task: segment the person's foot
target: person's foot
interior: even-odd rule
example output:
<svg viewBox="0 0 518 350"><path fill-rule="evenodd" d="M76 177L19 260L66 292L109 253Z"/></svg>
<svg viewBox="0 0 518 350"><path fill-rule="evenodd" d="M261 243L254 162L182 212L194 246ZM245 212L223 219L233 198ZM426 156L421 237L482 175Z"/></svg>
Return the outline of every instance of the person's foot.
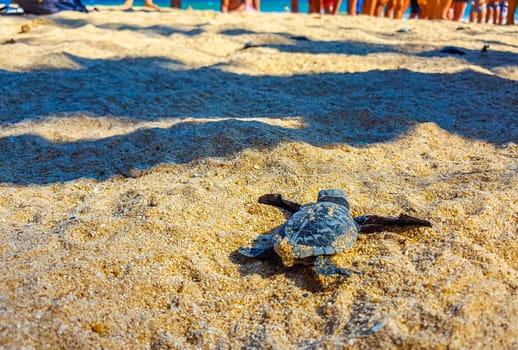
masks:
<svg viewBox="0 0 518 350"><path fill-rule="evenodd" d="M123 10L127 10L132 9L133 4L133 0L126 0L123 5L121 5L120 9Z"/></svg>
<svg viewBox="0 0 518 350"><path fill-rule="evenodd" d="M151 1L145 1L144 4L145 7L155 10L159 10L161 8L155 4Z"/></svg>

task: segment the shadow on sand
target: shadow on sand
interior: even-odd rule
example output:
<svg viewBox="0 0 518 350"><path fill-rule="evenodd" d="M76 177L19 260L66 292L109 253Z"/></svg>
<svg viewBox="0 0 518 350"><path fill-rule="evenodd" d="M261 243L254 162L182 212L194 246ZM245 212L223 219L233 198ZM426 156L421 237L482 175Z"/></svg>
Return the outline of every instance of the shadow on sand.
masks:
<svg viewBox="0 0 518 350"><path fill-rule="evenodd" d="M230 259L234 264L239 265L238 271L242 276L246 276L256 274L260 275L264 279L270 279L277 275L283 275L294 282L297 287L312 293L321 292L325 290L325 289L320 282L312 266L298 265L291 267L285 267L279 257L276 255L268 259L252 259L243 256L236 251L235 251L230 254ZM346 278L340 277L342 281Z"/></svg>
<svg viewBox="0 0 518 350"><path fill-rule="evenodd" d="M125 174L132 168L147 169L161 163L181 164L205 157L227 156L247 148L270 148L285 140L294 140L318 146L337 144L363 145L389 141L405 133L412 125L431 121L451 133L500 145L518 141L516 82L473 71L465 71L452 74L425 74L403 69L383 71L375 70L357 73L329 73L286 76L251 76L232 73L219 66L190 69L175 61L159 58L127 58L119 60L88 59L67 55L80 69L61 69L14 72L0 70L3 92L0 97L0 125L6 127L21 122L50 116L61 118L83 116L122 119L138 122L176 119L180 121L169 128L138 129L132 133L98 139L69 142L52 142L40 136L27 134L0 138L0 183L41 184L73 180L84 177L103 180L117 174ZM259 117L282 119L290 117L300 119L304 127L288 128L250 120ZM328 52L325 43L302 40L302 45L315 45L309 52ZM356 43L343 43L358 51L381 50L382 48ZM491 114L480 109L481 104L491 104ZM199 122L180 120L187 118L205 118Z"/></svg>
<svg viewBox="0 0 518 350"><path fill-rule="evenodd" d="M490 41L478 39L476 35L483 34L472 30L473 39L469 41L480 44L480 49L476 50L470 50L463 48L459 48L465 55L457 55L441 52L444 47L440 46L435 47L428 44L408 42L399 45L368 44L358 41L325 41L311 40L306 37L299 37L283 33L259 33L247 30L237 29L231 29L220 32L221 35L234 36L260 34L271 36L273 34L286 39L292 43L281 44L275 43L257 44L257 46L272 48L283 52L313 54L333 54L356 55L366 55L376 53L391 53L412 54L421 57L431 58L436 57L443 58L451 56L460 58L477 65L486 69L490 69L501 66L514 66L518 65L518 55L511 52L493 50L490 45L502 45L514 48L517 46L498 41ZM408 33L395 32L381 34L372 30L369 35L380 37L386 40L390 40L395 38L402 39L409 35ZM484 45L489 45L489 49L485 52L480 52ZM341 28L344 30L357 30L357 28Z"/></svg>

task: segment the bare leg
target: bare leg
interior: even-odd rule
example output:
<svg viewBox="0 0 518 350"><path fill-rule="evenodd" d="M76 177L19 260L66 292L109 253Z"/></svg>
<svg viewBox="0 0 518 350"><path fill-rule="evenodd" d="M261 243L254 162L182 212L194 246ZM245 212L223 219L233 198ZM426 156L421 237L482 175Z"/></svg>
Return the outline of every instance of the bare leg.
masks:
<svg viewBox="0 0 518 350"><path fill-rule="evenodd" d="M333 2L333 6L332 13L333 15L337 15L339 11L339 9L341 5L342 0L334 0Z"/></svg>
<svg viewBox="0 0 518 350"><path fill-rule="evenodd" d="M181 7L181 0L171 0L171 6L172 8L176 8L180 9Z"/></svg>
<svg viewBox="0 0 518 350"><path fill-rule="evenodd" d="M121 5L121 9L131 9L133 5L133 0L126 0L122 6Z"/></svg>
<svg viewBox="0 0 518 350"><path fill-rule="evenodd" d="M493 20L493 24L495 24L495 25L499 23L500 13L501 9L500 8L500 4L497 4L496 9L494 9Z"/></svg>
<svg viewBox="0 0 518 350"><path fill-rule="evenodd" d="M349 0L348 3L348 15L352 16L356 16L357 14L358 1L356 0Z"/></svg>
<svg viewBox="0 0 518 350"><path fill-rule="evenodd" d="M447 14L449 9L451 5L451 0L431 0L433 1L428 1L428 9L429 19L437 20L446 19L447 19Z"/></svg>
<svg viewBox="0 0 518 350"><path fill-rule="evenodd" d="M311 0L310 2L310 6L309 13L314 13L321 14L321 9L322 7L321 0Z"/></svg>
<svg viewBox="0 0 518 350"><path fill-rule="evenodd" d="M393 14L393 12L395 5L395 1L398 1L396 0L388 0L385 10L384 17L388 18L392 18Z"/></svg>
<svg viewBox="0 0 518 350"><path fill-rule="evenodd" d="M453 14L454 10L453 9L453 5L448 9L447 14L447 19L449 20L453 20Z"/></svg>
<svg viewBox="0 0 518 350"><path fill-rule="evenodd" d="M394 11L394 18L397 19L402 19L404 15L404 14L409 6L410 2L409 0L398 0L396 3Z"/></svg>
<svg viewBox="0 0 518 350"><path fill-rule="evenodd" d="M312 1L314 5L314 12L320 14L322 13L322 1L320 0L312 0Z"/></svg>
<svg viewBox="0 0 518 350"><path fill-rule="evenodd" d="M418 16L419 19L427 19L429 15L428 12L428 7L424 5L420 5L420 12Z"/></svg>
<svg viewBox="0 0 518 350"><path fill-rule="evenodd" d="M451 7L452 1L453 0L440 0L439 2L439 6L438 11L439 11L438 15L439 17L438 19L448 20L448 12Z"/></svg>
<svg viewBox="0 0 518 350"><path fill-rule="evenodd" d="M486 11L484 10L480 12L479 11L478 18L478 23L484 23L485 15Z"/></svg>
<svg viewBox="0 0 518 350"><path fill-rule="evenodd" d="M372 16L374 15L376 6L376 0L364 0L364 2L362 8L362 14Z"/></svg>
<svg viewBox="0 0 518 350"><path fill-rule="evenodd" d="M294 13L298 13L299 11L299 4L298 0L291 0L291 12Z"/></svg>
<svg viewBox="0 0 518 350"><path fill-rule="evenodd" d="M488 7L488 8L486 12L486 17L485 19L486 23L490 23L491 18L493 17L493 13L494 11L492 5L491 5L489 6Z"/></svg>
<svg viewBox="0 0 518 350"><path fill-rule="evenodd" d="M439 0L428 0L427 3L427 9L428 19L432 19L430 20L437 19L436 14Z"/></svg>
<svg viewBox="0 0 518 350"><path fill-rule="evenodd" d="M507 25L513 25L515 24L514 19L514 14L516 10L518 4L518 0L510 0L509 3L508 11L507 16Z"/></svg>
<svg viewBox="0 0 518 350"><path fill-rule="evenodd" d="M315 13L315 8L314 10L315 4L314 6L315 0L308 0L308 13L310 14Z"/></svg>
<svg viewBox="0 0 518 350"><path fill-rule="evenodd" d="M461 21L465 12L467 5L467 3L465 2L454 2L453 7L454 8L453 21Z"/></svg>
<svg viewBox="0 0 518 350"><path fill-rule="evenodd" d="M152 0L145 0L144 2L144 6L148 8L154 9L155 10L159 10L159 6L155 5Z"/></svg>
<svg viewBox="0 0 518 350"><path fill-rule="evenodd" d="M383 13L384 8L387 2L387 0L378 0L376 4L376 6L374 16L379 17L381 17Z"/></svg>
<svg viewBox="0 0 518 350"><path fill-rule="evenodd" d="M505 0L503 1L502 1L499 13L498 24L501 25L506 21L507 17L508 6L508 2Z"/></svg>

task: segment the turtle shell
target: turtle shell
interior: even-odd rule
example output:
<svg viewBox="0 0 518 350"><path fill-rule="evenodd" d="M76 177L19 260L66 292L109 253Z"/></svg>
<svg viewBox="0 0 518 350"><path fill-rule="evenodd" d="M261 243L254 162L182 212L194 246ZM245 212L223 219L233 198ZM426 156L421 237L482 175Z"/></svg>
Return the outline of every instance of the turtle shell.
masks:
<svg viewBox="0 0 518 350"><path fill-rule="evenodd" d="M284 264L290 266L296 263L296 260L321 255L332 255L344 251L354 244L357 238L359 230L358 226L351 216L347 207L329 202L323 202L312 204L304 207L289 218L285 224L280 227L278 231L274 236L274 249L278 255L282 258Z"/></svg>

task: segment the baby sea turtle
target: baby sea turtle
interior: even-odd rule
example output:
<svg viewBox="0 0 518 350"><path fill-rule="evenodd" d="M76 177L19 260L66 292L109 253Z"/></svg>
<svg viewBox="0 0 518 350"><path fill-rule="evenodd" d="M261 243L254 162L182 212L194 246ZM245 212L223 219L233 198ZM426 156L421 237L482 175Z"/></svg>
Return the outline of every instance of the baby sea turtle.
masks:
<svg viewBox="0 0 518 350"><path fill-rule="evenodd" d="M276 228L269 233L258 237L251 248L240 247L238 252L246 257L255 258L267 258L276 253L281 259L284 265L289 267L299 263L314 263L316 273L320 275L333 275L337 274L349 276L351 272L357 273L361 272L344 269L337 266L331 261L330 256L345 251L355 243L359 233L366 233L383 231L395 227L426 226L431 227L430 222L402 214L398 217L387 217L372 215L353 218L350 214L349 202L344 192L336 189L329 189L319 191L317 202L302 206L300 204L283 199L280 194L268 194L259 198L260 203L271 205L287 211L290 216L284 224Z"/></svg>

